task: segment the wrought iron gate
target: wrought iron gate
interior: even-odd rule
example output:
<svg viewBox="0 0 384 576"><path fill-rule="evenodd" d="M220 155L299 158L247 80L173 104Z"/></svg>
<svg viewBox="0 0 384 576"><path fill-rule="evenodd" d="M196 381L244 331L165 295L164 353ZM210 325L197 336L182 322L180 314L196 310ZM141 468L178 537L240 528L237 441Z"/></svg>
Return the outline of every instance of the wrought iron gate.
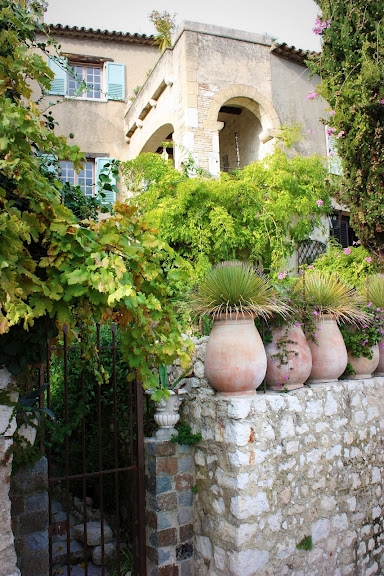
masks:
<svg viewBox="0 0 384 576"><path fill-rule="evenodd" d="M110 376L99 384L93 370L87 370L81 357L79 346L71 342L65 326L61 337L48 344L46 378L48 382L47 405L56 415L57 421L53 424L46 418L45 452L48 459L49 481L49 534L50 576L64 575L105 576L146 575L145 554L143 404L142 386L135 380L127 381L126 367L121 361L116 328L98 328L94 335L100 376L106 370Z"/></svg>

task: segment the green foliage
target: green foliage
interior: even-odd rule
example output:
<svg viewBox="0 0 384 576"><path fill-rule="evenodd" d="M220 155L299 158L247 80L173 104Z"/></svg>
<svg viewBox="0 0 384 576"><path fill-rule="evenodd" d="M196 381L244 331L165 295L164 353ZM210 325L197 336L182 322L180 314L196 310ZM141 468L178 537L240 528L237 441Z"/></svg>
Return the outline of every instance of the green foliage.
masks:
<svg viewBox="0 0 384 576"><path fill-rule="evenodd" d="M384 242L384 180L383 176L384 154L384 71L383 61L384 51L384 30L383 7L381 0L346 2L342 0L315 0L321 10L323 21L330 21L328 26L322 32L322 52L313 58L308 64L312 71L320 75L321 83L318 87L318 92L329 104L332 114L324 120L336 138L338 153L342 160L343 177L337 196L341 203L351 209L351 223L363 245L382 257Z"/></svg>
<svg viewBox="0 0 384 576"><path fill-rule="evenodd" d="M172 15L166 11L160 12L154 9L149 15L149 19L153 24L158 34L156 35L154 43L159 46L159 51L162 52L167 48L172 46L172 42L171 38L172 34L175 29L175 24L174 20L176 15L174 14Z"/></svg>
<svg viewBox="0 0 384 576"><path fill-rule="evenodd" d="M186 260L192 263L195 277L201 277L210 266L221 261L238 259L260 264L266 270L278 270L284 260L294 252L298 242L309 237L314 228L322 225L322 217L331 210L330 194L332 187L321 159L316 157L306 158L298 156L289 159L282 150L276 149L272 155L231 174L222 174L217 180L199 175L193 178L178 172L166 161L157 155L148 154L123 164L122 169L127 188L135 193L132 201L138 204L140 211L148 224L158 229L161 236Z"/></svg>
<svg viewBox="0 0 384 576"><path fill-rule="evenodd" d="M376 273L379 269L378 265L367 249L361 246L353 246L349 248L343 249L338 242L330 239L328 243L327 252L323 254L316 259L311 267L321 272L332 273L337 273L341 281L356 288L362 287L366 282L367 277Z"/></svg>
<svg viewBox="0 0 384 576"><path fill-rule="evenodd" d="M53 40L37 44L35 38L36 29L45 33L37 21L41 13L38 3L29 4L27 9L12 0L4 0L0 9L0 263L2 281L0 287L0 334L5 334L14 328L33 331L39 318L47 320L48 324L67 323L77 333L82 345L82 360L94 370L99 384L105 379L88 333L98 321L116 321L121 328L125 360L132 371L136 371L146 387L157 388L157 378L151 372L150 365L162 362L171 364L177 356L185 367L190 362L180 332L179 316L175 308L175 302L190 276L186 267L165 242L158 239L153 233L135 214L135 209L125 205L117 205L113 216L100 222L93 218L94 206L76 214L61 202L60 184L47 168L44 155L51 155L55 161L70 159L78 169L84 157L76 146L68 146L64 138L54 135L52 115L42 116L36 102L31 101L30 81L36 84L38 101L49 90L53 75L43 58ZM105 190L112 190L109 177L106 173L100 180ZM73 199L67 197L67 203L74 209ZM13 359L17 359L13 349L9 351ZM86 220L78 220L84 215L88 216Z"/></svg>
<svg viewBox="0 0 384 576"><path fill-rule="evenodd" d="M172 435L171 440L172 443L177 443L183 445L194 445L202 440L202 433L193 433L190 425L180 420L176 427L178 434Z"/></svg>
<svg viewBox="0 0 384 576"><path fill-rule="evenodd" d="M236 314L234 316L248 314L263 317L267 317L274 313L286 315L288 310L285 304L277 299L277 294L265 276L257 272L250 264L244 262L228 261L217 265L211 269L201 281L196 291L191 296L191 309L198 314L209 314L213 317L223 314L229 315Z"/></svg>
<svg viewBox="0 0 384 576"><path fill-rule="evenodd" d="M171 382L169 380L168 367L164 364L159 364L159 378L161 389L168 390L175 390L180 386L178 386L191 370L192 366L190 366L183 371L176 379Z"/></svg>
<svg viewBox="0 0 384 576"><path fill-rule="evenodd" d="M310 536L305 536L296 546L296 548L299 550L304 550L308 551L312 550L313 546L312 537Z"/></svg>
<svg viewBox="0 0 384 576"><path fill-rule="evenodd" d="M383 339L384 331L384 316L381 308L377 308L370 303L365 309L367 316L367 322L361 324L358 328L348 325L341 325L340 328L348 352L353 356L358 358L362 356L372 360L373 354L372 347Z"/></svg>

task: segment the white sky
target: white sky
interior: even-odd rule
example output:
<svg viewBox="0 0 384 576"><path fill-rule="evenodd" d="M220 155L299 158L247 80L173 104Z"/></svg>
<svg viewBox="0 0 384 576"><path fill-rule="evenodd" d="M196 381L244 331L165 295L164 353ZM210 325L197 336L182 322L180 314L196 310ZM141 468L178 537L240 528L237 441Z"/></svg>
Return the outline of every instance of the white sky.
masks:
<svg viewBox="0 0 384 576"><path fill-rule="evenodd" d="M186 20L208 23L272 36L280 42L307 50L320 50L320 38L311 32L319 9L313 0L231 0L188 0L117 0L108 0L104 3L99 0L48 0L48 8L44 19L47 24L58 24L90 28L150 35L156 33L148 17L152 10L165 11L176 15L176 23Z"/></svg>

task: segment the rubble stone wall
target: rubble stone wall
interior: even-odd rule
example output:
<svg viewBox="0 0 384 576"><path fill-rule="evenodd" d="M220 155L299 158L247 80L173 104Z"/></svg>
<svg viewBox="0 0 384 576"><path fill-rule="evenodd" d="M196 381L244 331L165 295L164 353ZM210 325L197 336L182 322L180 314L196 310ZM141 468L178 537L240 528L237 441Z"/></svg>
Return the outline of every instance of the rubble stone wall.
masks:
<svg viewBox="0 0 384 576"><path fill-rule="evenodd" d="M357 576L384 575L384 503L383 499L384 463L384 378L375 378L362 381L349 380L303 388L289 393L257 392L255 396L231 397L215 394L204 378L204 353L206 338L197 342L197 358L193 377L188 385L190 395L183 405L183 419L191 425L194 432L201 432L204 438L195 448L195 457L197 493L195 511L195 574L202 576Z"/></svg>

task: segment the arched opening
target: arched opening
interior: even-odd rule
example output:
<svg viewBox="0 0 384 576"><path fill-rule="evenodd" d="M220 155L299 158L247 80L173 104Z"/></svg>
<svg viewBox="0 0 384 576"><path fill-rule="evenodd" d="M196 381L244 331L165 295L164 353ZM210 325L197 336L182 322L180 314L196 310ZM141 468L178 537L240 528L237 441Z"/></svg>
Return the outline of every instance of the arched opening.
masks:
<svg viewBox="0 0 384 576"><path fill-rule="evenodd" d="M220 171L230 172L238 168L241 168L259 159L260 159L260 141L259 136L263 129L259 117L259 107L253 100L243 97L236 97L228 100L221 106L218 115L218 121L223 123L224 125L219 134L220 166Z"/></svg>
<svg viewBox="0 0 384 576"><path fill-rule="evenodd" d="M147 152L157 153L162 155L171 160L174 161L173 133L174 130L172 124L164 124L153 133L141 150L140 154Z"/></svg>

